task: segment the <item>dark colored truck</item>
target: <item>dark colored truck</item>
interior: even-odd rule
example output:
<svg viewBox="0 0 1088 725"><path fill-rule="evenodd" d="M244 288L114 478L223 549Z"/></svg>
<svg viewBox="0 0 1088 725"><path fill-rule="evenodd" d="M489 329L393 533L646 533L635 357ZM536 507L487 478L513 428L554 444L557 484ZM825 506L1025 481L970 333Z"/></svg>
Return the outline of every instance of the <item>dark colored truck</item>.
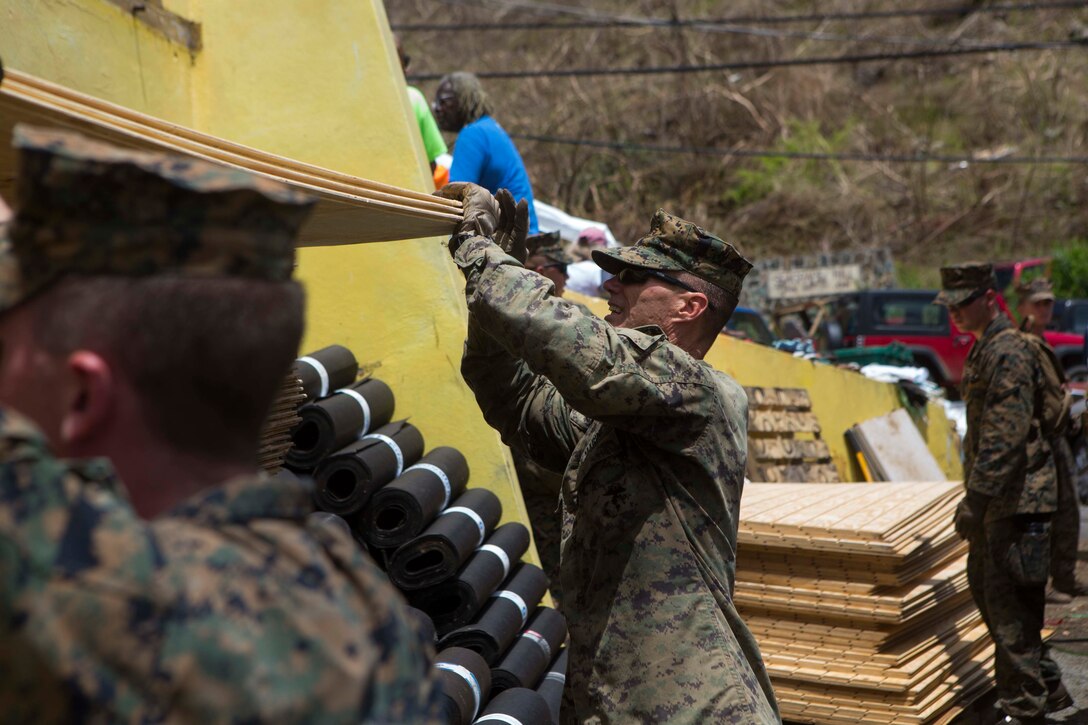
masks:
<svg viewBox="0 0 1088 725"><path fill-rule="evenodd" d="M928 369L933 380L949 389L957 389L962 376L964 363L974 341L972 336L957 329L950 319L946 308L932 303L937 290L872 290L845 296L837 302L831 315L841 330L841 339L832 339L832 347L865 347L884 346L898 341L910 350L917 365ZM1048 330L1046 337L1071 380L1080 381L1088 380L1088 369L1086 365L1084 335ZM1010 314L1003 298L999 297L999 303L1005 314Z"/></svg>
<svg viewBox="0 0 1088 725"><path fill-rule="evenodd" d="M1088 327L1088 299L1056 299L1053 318L1050 327L1057 331L1074 333L1083 335Z"/></svg>

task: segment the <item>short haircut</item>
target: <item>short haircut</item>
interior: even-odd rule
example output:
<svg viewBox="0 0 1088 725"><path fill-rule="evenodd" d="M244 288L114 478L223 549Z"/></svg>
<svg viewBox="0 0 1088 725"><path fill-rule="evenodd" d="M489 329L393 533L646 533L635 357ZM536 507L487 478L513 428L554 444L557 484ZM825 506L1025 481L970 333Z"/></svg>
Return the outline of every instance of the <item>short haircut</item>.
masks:
<svg viewBox="0 0 1088 725"><path fill-rule="evenodd" d="M148 425L168 444L178 450L214 459L255 461L261 428L300 344L303 327L304 292L298 283L245 279L206 279L158 276L142 277L93 276L65 278L46 290L39 299L35 331L39 344L52 355L66 355L81 349L95 351L121 372L140 396Z"/></svg>
<svg viewBox="0 0 1088 725"><path fill-rule="evenodd" d="M456 99L465 123L471 123L486 115L492 115L493 110L489 96L484 90L477 76L467 72L455 72L444 76L440 83L449 83L451 91Z"/></svg>
<svg viewBox="0 0 1088 725"><path fill-rule="evenodd" d="M731 293L696 275L686 272L682 272L674 276L708 298L709 306L702 316L707 334L716 336L723 330L738 304L738 299Z"/></svg>

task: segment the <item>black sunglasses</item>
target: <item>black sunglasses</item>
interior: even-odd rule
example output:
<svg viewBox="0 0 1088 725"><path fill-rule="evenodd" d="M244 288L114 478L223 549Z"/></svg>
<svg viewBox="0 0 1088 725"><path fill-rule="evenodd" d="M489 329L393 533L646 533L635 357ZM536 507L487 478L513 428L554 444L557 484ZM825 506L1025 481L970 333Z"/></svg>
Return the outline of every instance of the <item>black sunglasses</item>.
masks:
<svg viewBox="0 0 1088 725"><path fill-rule="evenodd" d="M548 264L540 265L540 269L558 269L561 275L568 276L568 267L567 263L550 263Z"/></svg>
<svg viewBox="0 0 1088 725"><path fill-rule="evenodd" d="M654 278L667 283L681 288L690 292L697 292L697 290L673 276L658 270L635 268L628 267L623 269L615 276L621 284L641 284L645 282L650 278Z"/></svg>

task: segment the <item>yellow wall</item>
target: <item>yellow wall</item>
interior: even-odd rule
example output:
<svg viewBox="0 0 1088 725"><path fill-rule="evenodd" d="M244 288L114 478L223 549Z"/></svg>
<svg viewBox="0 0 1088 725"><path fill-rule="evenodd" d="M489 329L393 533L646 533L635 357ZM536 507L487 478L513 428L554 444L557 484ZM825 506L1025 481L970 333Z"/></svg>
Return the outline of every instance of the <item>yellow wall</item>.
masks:
<svg viewBox="0 0 1088 725"><path fill-rule="evenodd" d="M195 54L162 38L104 0L0 0L0 48L6 65L151 114L254 147L373 180L424 191L433 189L381 1L293 0L167 0L166 8L202 25L203 48ZM491 487L502 499L505 519L527 520L508 452L483 419L458 370L466 322L461 281L439 238L402 242L301 250L298 274L308 290L308 331L302 348L309 351L337 341L352 349L361 363L391 385L397 396L397 416L406 416L422 430L428 446L452 445L466 453L472 470L471 485Z"/></svg>
<svg viewBox="0 0 1088 725"><path fill-rule="evenodd" d="M721 335L706 357L707 362L730 375L743 385L771 387L800 387L808 389L813 409L821 424L823 438L828 442L834 462L844 481L862 480L856 464L851 457L844 437L845 431L857 422L884 415L901 406L896 386L867 379L858 373L804 360L774 349ZM954 430L939 404L930 403L920 430L929 448L950 480L958 480L963 476ZM607 310L603 301L568 293L568 297L584 303L602 316Z"/></svg>

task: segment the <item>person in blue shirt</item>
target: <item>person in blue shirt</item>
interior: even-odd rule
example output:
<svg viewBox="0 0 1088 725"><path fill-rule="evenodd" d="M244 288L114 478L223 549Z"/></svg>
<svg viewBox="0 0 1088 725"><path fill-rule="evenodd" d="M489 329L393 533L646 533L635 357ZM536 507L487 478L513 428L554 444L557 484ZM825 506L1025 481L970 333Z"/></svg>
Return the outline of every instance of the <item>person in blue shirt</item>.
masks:
<svg viewBox="0 0 1088 725"><path fill-rule="evenodd" d="M453 182L471 182L486 188L493 194L502 188L508 189L516 200L527 199L529 210L529 234L538 233L538 228L531 183L520 154L507 133L491 116L492 110L491 102L475 75L465 72L454 72L443 77L437 89L432 109L439 126L443 131L457 134L449 180Z"/></svg>

